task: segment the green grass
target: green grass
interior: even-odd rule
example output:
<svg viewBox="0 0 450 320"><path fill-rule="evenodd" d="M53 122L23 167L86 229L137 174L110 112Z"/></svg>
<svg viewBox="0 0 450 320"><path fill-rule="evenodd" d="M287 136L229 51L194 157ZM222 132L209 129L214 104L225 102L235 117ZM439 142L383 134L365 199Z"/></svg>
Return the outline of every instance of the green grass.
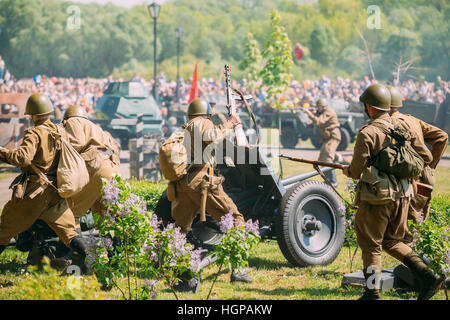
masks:
<svg viewBox="0 0 450 320"><path fill-rule="evenodd" d="M8 164L0 162L0 180L10 178L18 175L19 171L14 167Z"/></svg>
<svg viewBox="0 0 450 320"><path fill-rule="evenodd" d="M286 261L274 240L268 240L258 245L252 253L249 262L251 271L249 275L255 280L250 284L231 284L229 280L230 272L226 270L222 270L213 289L211 297L212 300L225 300L229 299L244 300L260 299L265 300L296 300L300 299L315 300L356 300L362 293L364 289L357 287L341 288L341 281L344 274L350 272L350 266L347 248L343 248L337 259L331 265L305 268L298 268L291 265ZM36 297L45 297L51 299L56 296L54 290L48 289L53 287L61 289L65 284L67 277L58 277L42 274L36 279L26 272L25 255L12 248L8 248L0 258L0 299L36 299ZM114 290L110 292L100 292L93 276L83 277L83 296L74 295L80 299L120 299L120 292ZM178 294L179 299L205 300L219 267L211 266L203 272L201 289L198 295L183 293ZM394 290L382 293L382 298L387 300L408 299L415 299L416 295L411 292L401 293ZM175 299L174 295L166 288L161 287L158 296L159 300L170 300ZM383 253L383 267L394 267L399 264L396 260ZM353 271L361 270L360 250L356 256ZM432 300L445 300L445 294L442 289ZM56 297L60 299L73 299L73 295L65 295ZM48 292L43 292L41 286L46 287ZM35 284L39 281L39 286Z"/></svg>

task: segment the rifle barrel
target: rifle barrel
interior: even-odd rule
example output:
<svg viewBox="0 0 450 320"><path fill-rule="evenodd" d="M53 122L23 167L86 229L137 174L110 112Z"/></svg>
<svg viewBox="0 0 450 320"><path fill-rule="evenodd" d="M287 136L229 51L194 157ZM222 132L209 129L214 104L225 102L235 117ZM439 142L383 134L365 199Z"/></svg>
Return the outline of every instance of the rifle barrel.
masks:
<svg viewBox="0 0 450 320"><path fill-rule="evenodd" d="M339 169L343 169L345 166L341 164L332 163L326 162L317 161L303 158L292 157L283 155L280 155L280 158L284 158L292 161L306 163L314 165L318 165L321 166L334 168Z"/></svg>

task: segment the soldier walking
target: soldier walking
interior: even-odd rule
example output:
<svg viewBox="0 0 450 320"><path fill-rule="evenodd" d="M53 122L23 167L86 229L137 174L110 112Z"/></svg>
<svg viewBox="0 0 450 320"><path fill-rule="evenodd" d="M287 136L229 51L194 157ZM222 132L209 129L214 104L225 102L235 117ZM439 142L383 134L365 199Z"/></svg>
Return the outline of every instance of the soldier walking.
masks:
<svg viewBox="0 0 450 320"><path fill-rule="evenodd" d="M12 238L31 227L38 218L45 221L54 231L65 245L80 255L84 261L87 250L86 244L76 231L75 219L66 199L61 198L56 189L42 181L33 168L33 166L42 172L50 182L56 185L57 170L61 151L55 138L53 138L50 131L58 132L57 126L50 121L49 116L54 110L53 106L48 97L42 94L33 94L27 101L25 114L32 116L34 126L26 131L22 143L18 149L12 151L0 147L0 159L10 164L22 168L22 173L13 182L11 186L13 191L11 200L4 206L0 221L0 253L4 251ZM85 273L90 272L84 262L81 270ZM61 130L63 138L67 138L66 134Z"/></svg>
<svg viewBox="0 0 450 320"><path fill-rule="evenodd" d="M364 174L369 172L373 158L377 156L380 151L392 143L392 138L379 127L394 123L389 115L391 100L391 96L388 89L378 84L374 84L368 87L360 97L360 101L364 103L365 111L372 120L370 124L361 129L356 139L353 158L349 166L343 169L345 175L354 179L359 179L356 196L358 208L355 217L355 226L358 244L362 250L363 270L366 281L365 291L361 299L368 300L380 300L379 283L371 284L372 275L375 275L375 280L379 280L382 268L381 253L383 249L390 255L409 266L413 266L422 284L418 299L429 299L436 293L439 280L410 247L406 245L403 240L408 231L407 220L410 197L409 193L411 189L407 181L402 181L394 176L383 175L384 179L379 181L378 186L385 186L383 190L374 194L371 188L364 188L363 180ZM411 141L411 145L422 158L426 164L430 164L432 156L424 144L420 142L417 136L413 135ZM381 200L383 194L392 194L394 198ZM363 200L373 198L374 201ZM394 191L393 184L397 186Z"/></svg>
<svg viewBox="0 0 450 320"><path fill-rule="evenodd" d="M340 126L336 112L327 103L326 99L320 98L316 103L318 114L317 116L312 114L307 108L305 112L315 125L320 129L323 141L318 160L324 162L334 162L337 148L341 140ZM325 175L335 188L338 186L335 170L325 172Z"/></svg>

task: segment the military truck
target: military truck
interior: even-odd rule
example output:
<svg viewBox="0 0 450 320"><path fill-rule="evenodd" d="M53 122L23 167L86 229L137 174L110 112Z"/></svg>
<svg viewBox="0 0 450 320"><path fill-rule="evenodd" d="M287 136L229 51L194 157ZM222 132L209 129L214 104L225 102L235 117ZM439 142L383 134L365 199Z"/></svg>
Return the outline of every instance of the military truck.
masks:
<svg viewBox="0 0 450 320"><path fill-rule="evenodd" d="M446 99L442 104L438 104L426 102L419 101L407 100L403 101L403 107L399 110L405 114L410 114L415 117L435 126L440 128L450 135L450 94L447 94Z"/></svg>
<svg viewBox="0 0 450 320"><path fill-rule="evenodd" d="M143 132L144 136L147 135L162 134L163 119L159 108L153 96L147 91L142 83L138 82L111 82L108 86L103 95L94 108L94 119L101 120L124 119L134 119L138 114L142 113L144 122ZM123 149L128 149L129 139L135 137L136 127L134 126L113 124L107 124L104 129L110 132L114 138L118 141Z"/></svg>
<svg viewBox="0 0 450 320"><path fill-rule="evenodd" d="M300 108L293 108L270 113L262 113L262 126L267 127L276 126L281 128L281 143L284 148L293 149L297 144L299 139L305 141L309 139L315 148L320 149L322 145L322 138L319 130L310 120ZM353 112L347 109L347 105L343 99L332 99L328 101L330 106L336 111L341 128L341 142L336 150L342 151L347 149L348 145L354 141L360 128L366 123L367 119L363 112Z"/></svg>

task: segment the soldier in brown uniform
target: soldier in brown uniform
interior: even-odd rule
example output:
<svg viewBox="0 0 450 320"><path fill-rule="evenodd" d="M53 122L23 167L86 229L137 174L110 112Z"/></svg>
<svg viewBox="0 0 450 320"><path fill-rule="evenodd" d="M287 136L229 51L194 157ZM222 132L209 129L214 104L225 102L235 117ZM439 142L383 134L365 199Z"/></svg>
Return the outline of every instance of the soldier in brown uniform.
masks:
<svg viewBox="0 0 450 320"><path fill-rule="evenodd" d="M200 209L201 201L202 184L206 181L208 185L206 204L206 210L215 220L220 221L221 217L232 211L235 226L245 224L245 220L232 200L224 191L222 185L222 178L214 175L214 166L215 162L211 147L225 137L228 130L232 130L240 122L237 118L232 116L222 125L216 127L210 119L211 115L211 109L209 105L205 100L195 99L190 104L188 110L189 122L183 126L185 133L184 143L188 154L187 160L189 167L187 175L181 180L176 183L176 197L172 204L172 215L176 225L180 227L182 231L188 234L188 239L192 237L191 228L193 221ZM252 280L245 275L239 274L233 272L231 276L231 281L242 281L249 282ZM213 155L208 159L204 154Z"/></svg>
<svg viewBox="0 0 450 320"><path fill-rule="evenodd" d="M400 113L398 109L403 106L402 99L402 94L398 88L387 86L387 87L391 94L391 109L390 114L392 118L397 119L405 123L407 128L418 136L420 141L431 146L431 152L433 159L418 178L418 181L433 186L435 182L434 174L434 170L444 153L448 143L448 137L447 133L440 129L410 115ZM431 197L427 197L423 195L417 194L411 199L408 217L411 219L417 219L420 211L422 210L424 219L428 218L430 210Z"/></svg>
<svg viewBox="0 0 450 320"><path fill-rule="evenodd" d="M101 213L104 208L101 197L102 191L102 178L109 179L114 173L118 173L120 162L119 147L110 134L89 120L87 114L84 109L78 106L71 106L67 110L64 116L63 124L69 137L69 141L76 151L78 151L85 161L90 175L90 180L83 190L68 200L76 220L77 226L79 229L79 219L90 209L95 213Z"/></svg>
<svg viewBox="0 0 450 320"><path fill-rule="evenodd" d="M323 140L323 144L320 151L318 161L327 162L332 162L335 160L336 150L341 140L340 126L336 112L330 107L325 99L321 98L316 103L318 114L317 116L313 115L309 110L305 109L305 112L317 127L320 129ZM335 170L331 170L325 174L334 187L338 187Z"/></svg>
<svg viewBox="0 0 450 320"><path fill-rule="evenodd" d="M28 100L25 114L32 116L34 126L25 132L22 144L17 150L8 150L0 147L0 159L10 164L22 168L22 174L16 178L12 184L13 192L11 200L6 204L0 217L0 254L12 238L31 227L38 218L45 221L54 231L65 245L70 248L84 258L86 257L86 245L76 231L74 216L68 204L67 200L60 197L54 187L45 184L33 170L32 165L44 173L55 186L60 153L56 141L51 135L50 130L58 132L57 126L48 119L54 108L48 97L42 94L34 94ZM67 137L64 130L60 130L63 136ZM85 264L83 272L89 272Z"/></svg>
<svg viewBox="0 0 450 320"><path fill-rule="evenodd" d="M416 254L402 241L408 231L407 224L407 218L409 203L408 191L410 188L400 187L403 183L399 180L395 181L400 188L393 200L387 200L382 203L375 203L361 200L362 196L361 185L363 179L364 171L369 169L368 163L374 157L385 147L392 143L392 138L373 123L393 123L388 113L390 109L391 98L388 88L375 84L368 87L359 100L364 103L365 109L372 122L361 129L356 139L353 158L351 164L342 171L345 175L354 179L359 179L356 198L361 199L357 201L358 209L355 216L355 227L358 244L362 250L363 270L366 281L365 294L360 298L375 300L380 299L378 283L374 287L371 282L374 276L378 280L382 269L381 258L381 253L383 249L390 255L416 270L422 285L418 299L429 299L436 292L439 281ZM413 135L410 143L427 164L432 161L432 156L424 144L420 142L417 136ZM381 197L377 193L376 197Z"/></svg>

